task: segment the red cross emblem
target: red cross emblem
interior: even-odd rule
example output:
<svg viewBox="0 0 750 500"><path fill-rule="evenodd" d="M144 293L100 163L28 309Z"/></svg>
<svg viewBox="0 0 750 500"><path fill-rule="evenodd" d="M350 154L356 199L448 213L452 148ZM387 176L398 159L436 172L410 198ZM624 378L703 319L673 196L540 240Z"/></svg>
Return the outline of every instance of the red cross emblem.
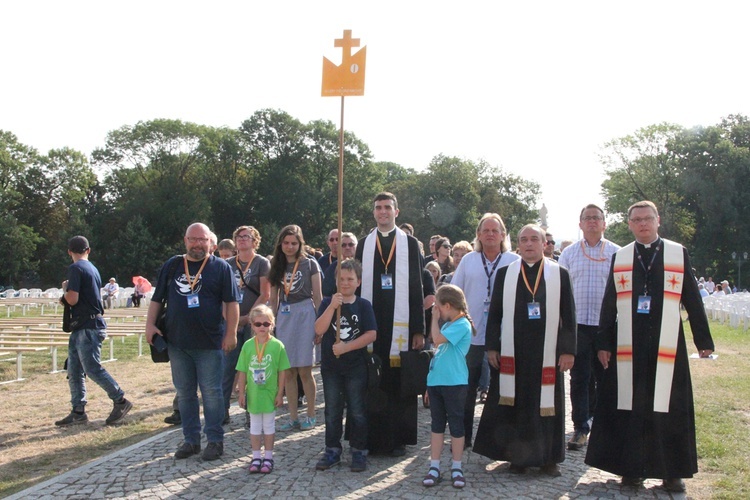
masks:
<svg viewBox="0 0 750 500"><path fill-rule="evenodd" d="M677 278L676 275L672 274L671 277L672 278L666 281L671 284L671 289L672 287L673 291L680 282Z"/></svg>
<svg viewBox="0 0 750 500"><path fill-rule="evenodd" d="M629 281L625 276L623 273L618 281L618 282L620 285L620 287L624 289Z"/></svg>

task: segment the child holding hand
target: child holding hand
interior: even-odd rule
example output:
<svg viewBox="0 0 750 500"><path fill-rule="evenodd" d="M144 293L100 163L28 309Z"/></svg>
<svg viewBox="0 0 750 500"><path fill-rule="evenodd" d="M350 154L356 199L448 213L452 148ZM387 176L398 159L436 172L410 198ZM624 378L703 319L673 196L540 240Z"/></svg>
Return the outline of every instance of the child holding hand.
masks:
<svg viewBox="0 0 750 500"><path fill-rule="evenodd" d="M433 313L445 322L439 331L434 329L432 334L437 350L431 363L427 381L431 413L431 457L429 470L423 481L423 486L432 487L440 481L440 457L443 449L445 428L447 422L450 430L452 455L451 480L454 488L463 488L466 483L463 473L461 460L464 448L465 436L463 420L465 401L468 389L468 370L465 358L470 346L471 336L475 331L462 290L454 285L447 284L439 288L436 293Z"/></svg>
<svg viewBox="0 0 750 500"><path fill-rule="evenodd" d="M274 467L273 452L275 433L275 408L282 406L286 372L291 366L283 343L271 335L274 327L274 316L272 311L267 305L258 305L249 312L249 323L254 334L243 346L236 367L238 373L239 405L250 413L250 437L253 456L249 469L249 473L271 473ZM266 453L261 452L262 440Z"/></svg>

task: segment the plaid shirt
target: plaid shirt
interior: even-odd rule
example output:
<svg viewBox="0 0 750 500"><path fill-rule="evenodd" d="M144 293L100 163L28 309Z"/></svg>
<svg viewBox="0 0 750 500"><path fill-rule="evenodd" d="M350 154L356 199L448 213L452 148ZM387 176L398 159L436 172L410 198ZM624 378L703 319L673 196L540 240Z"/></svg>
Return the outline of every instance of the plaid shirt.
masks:
<svg viewBox="0 0 750 500"><path fill-rule="evenodd" d="M603 297L612 262L612 257L621 247L603 238L593 247L589 246L585 238L565 248L560 257L558 263L569 270L572 284L577 316L579 324L593 326L598 326Z"/></svg>

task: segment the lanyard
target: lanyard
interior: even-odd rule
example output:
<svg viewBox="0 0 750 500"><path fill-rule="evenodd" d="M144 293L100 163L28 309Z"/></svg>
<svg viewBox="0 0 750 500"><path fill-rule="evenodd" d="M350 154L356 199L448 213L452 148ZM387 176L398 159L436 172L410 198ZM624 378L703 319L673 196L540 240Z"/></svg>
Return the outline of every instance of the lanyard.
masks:
<svg viewBox="0 0 750 500"><path fill-rule="evenodd" d="M237 267L241 272L241 281L242 283L241 288L247 286L245 282L245 276L252 263L257 255L254 254L253 256L247 264L245 268L243 269L240 264L239 256L237 257L235 262Z"/></svg>
<svg viewBox="0 0 750 500"><path fill-rule="evenodd" d="M396 245L396 239L394 234L394 239L390 251L387 262L383 258L382 249L379 237L376 233L376 245L382 262L385 268L385 274L388 274L388 267L393 257Z"/></svg>
<svg viewBox="0 0 750 500"><path fill-rule="evenodd" d="M256 335L254 338L255 348L257 359L258 365L262 366L263 355L267 346L268 342L263 343L262 348L260 351L258 349L259 343Z"/></svg>
<svg viewBox="0 0 750 500"><path fill-rule="evenodd" d="M594 258L586 253L584 240L581 240L580 245L581 243L581 249L584 256L590 260L597 262L603 262L609 259L605 258L607 257L603 257L605 245L605 241L603 238L600 240L601 246L598 258ZM596 247L591 247L594 248Z"/></svg>
<svg viewBox="0 0 750 500"><path fill-rule="evenodd" d="M521 265L522 274L525 285L528 290L532 295L532 301L535 302L535 295L538 289L543 272L544 264L544 258L542 258L540 266L536 280L533 291L530 285L527 278L525 269L526 269L525 263L522 262Z"/></svg>
<svg viewBox="0 0 750 500"><path fill-rule="evenodd" d="M483 263L483 267L487 278L487 299L489 299L491 295L491 286L492 282L491 280L494 273L502 257L502 253L500 253L494 262L491 270L488 269L488 263L483 252L482 251L481 255Z"/></svg>
<svg viewBox="0 0 750 500"><path fill-rule="evenodd" d="M642 255L641 254L636 243L635 248L638 260L645 273L644 288L644 296L648 295L648 283L649 275L660 248L660 244L656 246L652 257L650 262L647 267L643 261Z"/></svg>
<svg viewBox="0 0 750 500"><path fill-rule="evenodd" d="M300 261L299 257L296 261L288 282L287 281L285 276L283 280L283 284L285 293L285 297L288 299L293 285L294 279L294 275L295 277Z"/></svg>
<svg viewBox="0 0 750 500"><path fill-rule="evenodd" d="M203 262L195 276L196 277L192 277L189 272L187 256L183 255L184 262L184 266L185 274L191 289L191 293L193 293L195 285L197 282L210 256L209 254L204 258Z"/></svg>

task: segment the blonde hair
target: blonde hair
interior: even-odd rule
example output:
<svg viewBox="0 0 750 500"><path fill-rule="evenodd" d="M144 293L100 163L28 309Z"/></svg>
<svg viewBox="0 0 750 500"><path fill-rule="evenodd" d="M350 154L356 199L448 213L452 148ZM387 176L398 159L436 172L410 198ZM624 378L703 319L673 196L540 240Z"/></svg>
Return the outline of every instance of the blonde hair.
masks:
<svg viewBox="0 0 750 500"><path fill-rule="evenodd" d="M265 316L269 319L272 326L275 326L275 318L272 310L268 305L262 304L255 307L250 311L249 316L249 321L251 325L255 317L261 316Z"/></svg>
<svg viewBox="0 0 750 500"><path fill-rule="evenodd" d="M436 291L435 299L436 303L449 305L465 315L471 326L472 330L472 335L475 336L476 332L475 326L473 321L469 314L468 307L464 293L459 287L451 284L445 284Z"/></svg>

